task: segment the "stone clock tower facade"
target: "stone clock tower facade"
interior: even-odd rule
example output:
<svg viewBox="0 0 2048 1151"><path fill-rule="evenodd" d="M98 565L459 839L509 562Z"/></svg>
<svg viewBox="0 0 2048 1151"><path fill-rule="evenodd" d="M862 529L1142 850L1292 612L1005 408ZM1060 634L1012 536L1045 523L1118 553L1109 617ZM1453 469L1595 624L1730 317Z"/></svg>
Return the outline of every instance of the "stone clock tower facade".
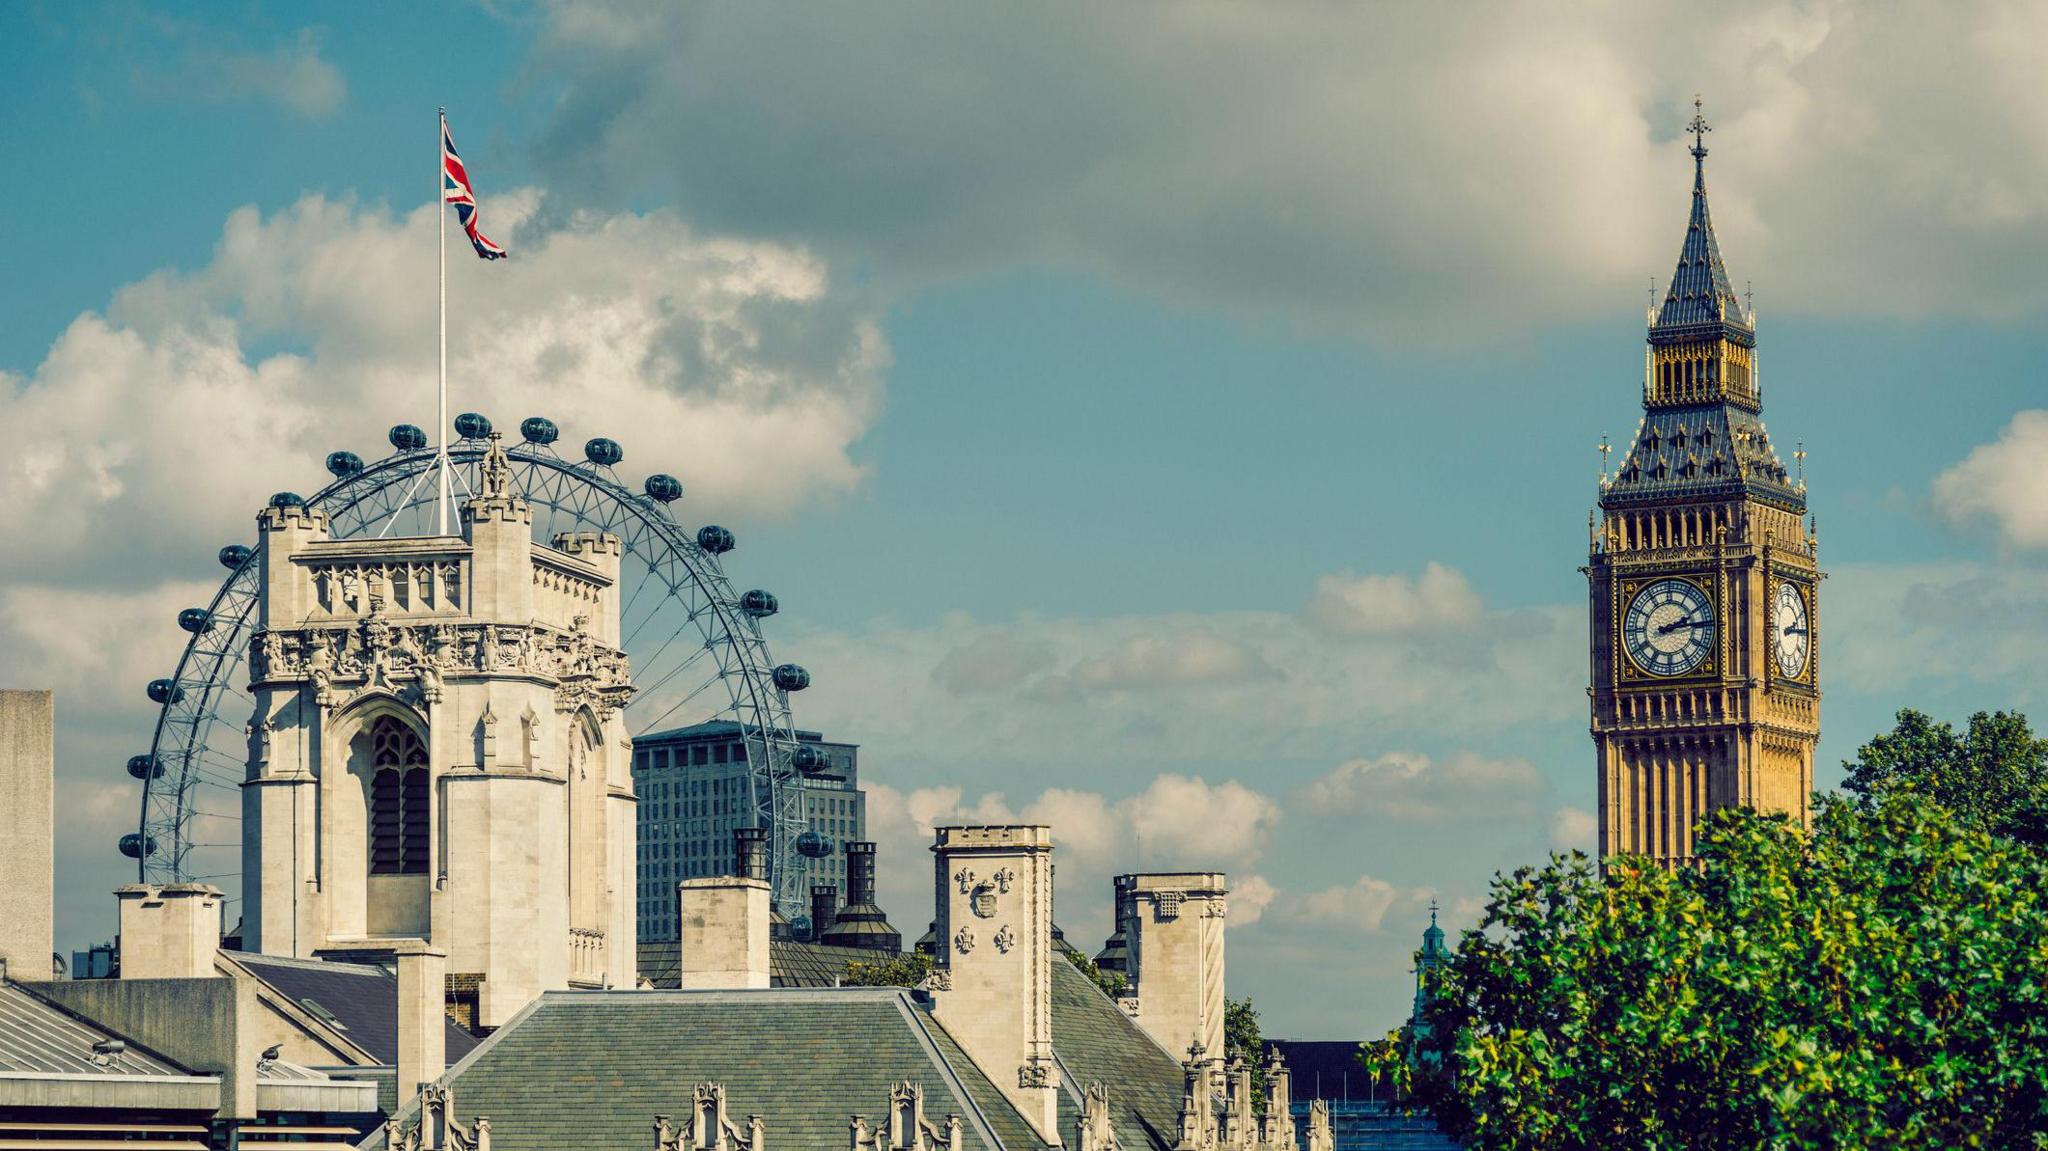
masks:
<svg viewBox="0 0 2048 1151"><path fill-rule="evenodd" d="M1705 121L1694 117L1695 182L1690 217L1678 264L1666 296L1649 314L1642 420L1628 452L1602 481L1590 555L1591 734L1597 750L1600 854L1645 856L1669 867L1690 861L1700 816L1736 804L1808 819L1820 703L1817 540L1808 526L1804 480L1790 477L1765 431L1757 366L1755 314L1734 294L1713 232L1704 182Z"/></svg>

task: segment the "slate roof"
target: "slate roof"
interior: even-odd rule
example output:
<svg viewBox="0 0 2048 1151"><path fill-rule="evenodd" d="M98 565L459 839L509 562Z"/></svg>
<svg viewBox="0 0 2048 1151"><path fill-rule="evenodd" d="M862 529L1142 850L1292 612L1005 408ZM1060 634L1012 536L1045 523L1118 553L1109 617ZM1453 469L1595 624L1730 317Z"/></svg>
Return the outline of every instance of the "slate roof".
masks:
<svg viewBox="0 0 2048 1151"><path fill-rule="evenodd" d="M936 1022L903 988L737 991L549 991L451 1070L449 1077L457 1117L489 1116L496 1151L644 1151L654 1115L688 1116L694 1084L722 1082L733 1122L761 1113L769 1146L788 1149L844 1147L850 1114L866 1114L874 1124L886 1118L891 1085L907 1079L923 1086L927 1119L937 1125L949 1114L960 1114L966 1151L1009 1151L1043 1144L1016 1142L1022 1122L983 1078L972 1091L960 1078L958 1048L934 1038ZM382 1147L381 1133L363 1146Z"/></svg>
<svg viewBox="0 0 2048 1151"><path fill-rule="evenodd" d="M1627 502L1752 496L1798 512L1805 509L1805 495L1790 476L1771 443L1763 419L1757 414L1731 404L1712 403L1685 407L1657 407L1646 412L1628 454L1623 456L1600 501L1604 508Z"/></svg>
<svg viewBox="0 0 2048 1151"><path fill-rule="evenodd" d="M1704 148L1695 149L1696 171L1690 218L1675 270L1653 329L1677 329L1732 322L1746 332L1742 309L1733 290L1713 229L1703 173Z"/></svg>
<svg viewBox="0 0 2048 1151"><path fill-rule="evenodd" d="M786 940L772 940L770 946L770 973L774 987L831 987L843 984L848 965L853 962L878 962L894 958L894 953L868 949L841 947ZM675 989L679 986L680 964L680 943L674 940L654 941L642 940L637 943L637 972L657 989Z"/></svg>
<svg viewBox="0 0 2048 1151"><path fill-rule="evenodd" d="M378 965L294 958L253 953L233 953L226 956L276 991L280 996L319 1017L324 1011L348 1038L387 1066L397 1059L397 978L394 972ZM446 1057L452 1062L473 1049L479 1040L450 1019L446 1026Z"/></svg>
<svg viewBox="0 0 2048 1151"><path fill-rule="evenodd" d="M900 988L785 988L753 991L582 991L549 992L449 1071L458 1118L491 1117L494 1147L504 1151L572 1146L591 1151L644 1148L654 1114L687 1115L696 1082L722 1082L734 1123L760 1113L771 1148L843 1147L850 1113L883 1119L891 1084L908 1078L925 1086L927 1120L941 1126L948 1113L960 1114L968 1151L1041 1151L1046 1145L932 1015L919 994ZM1064 1085L1059 1106L1061 1131L1071 1131L1087 1083L1107 1082L1120 1144L1129 1151L1166 1151L1173 1143L1181 1097L1182 1068L1071 964L1054 963L1051 1005L1055 1055Z"/></svg>
<svg viewBox="0 0 2048 1151"><path fill-rule="evenodd" d="M194 1072L40 998L14 983L0 983L0 1072L39 1074L83 1074L113 1076L191 1076ZM127 1049L104 1067L92 1062L95 1043L121 1038Z"/></svg>

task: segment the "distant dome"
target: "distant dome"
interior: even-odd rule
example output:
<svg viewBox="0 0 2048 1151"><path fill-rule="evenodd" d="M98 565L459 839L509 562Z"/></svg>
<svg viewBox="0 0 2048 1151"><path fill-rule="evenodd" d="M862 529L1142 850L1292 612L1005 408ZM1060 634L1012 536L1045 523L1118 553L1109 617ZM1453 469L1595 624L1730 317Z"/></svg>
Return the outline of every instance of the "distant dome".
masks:
<svg viewBox="0 0 2048 1151"><path fill-rule="evenodd" d="M389 440L393 447L399 451L410 451L424 448L428 441L425 432L415 425L399 424L390 429Z"/></svg>

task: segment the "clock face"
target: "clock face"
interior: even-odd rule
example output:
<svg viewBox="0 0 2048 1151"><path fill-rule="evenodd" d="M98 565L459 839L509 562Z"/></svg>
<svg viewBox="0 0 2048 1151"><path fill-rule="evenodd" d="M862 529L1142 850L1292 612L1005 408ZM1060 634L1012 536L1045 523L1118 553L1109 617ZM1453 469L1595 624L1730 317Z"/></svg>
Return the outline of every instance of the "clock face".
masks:
<svg viewBox="0 0 2048 1151"><path fill-rule="evenodd" d="M1779 671L1787 678L1798 679L1805 673L1810 653L1810 625L1805 597L1800 588L1788 582L1779 582L1773 608L1772 647Z"/></svg>
<svg viewBox="0 0 2048 1151"><path fill-rule="evenodd" d="M1635 665L1650 675L1669 677L1683 675L1699 667L1711 650L1715 632L1714 608L1706 592L1687 580L1668 578L1652 582L1639 591L1626 610L1622 628L1623 644Z"/></svg>

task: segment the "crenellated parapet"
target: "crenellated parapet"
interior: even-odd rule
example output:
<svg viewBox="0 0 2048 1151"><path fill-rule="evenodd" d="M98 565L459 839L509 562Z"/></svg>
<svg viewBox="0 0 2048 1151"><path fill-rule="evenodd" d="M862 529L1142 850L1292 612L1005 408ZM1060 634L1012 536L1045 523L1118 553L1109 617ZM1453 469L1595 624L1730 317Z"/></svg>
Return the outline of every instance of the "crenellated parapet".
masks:
<svg viewBox="0 0 2048 1151"><path fill-rule="evenodd" d="M1207 1047L1198 1042L1191 1045L1183 1065L1184 1091L1174 1151L1299 1151L1289 1111L1291 1100L1289 1074L1276 1052L1271 1054L1266 1068L1269 1078L1265 1103L1268 1109L1263 1120L1255 1113L1250 1069L1240 1058L1226 1062L1209 1056Z"/></svg>

